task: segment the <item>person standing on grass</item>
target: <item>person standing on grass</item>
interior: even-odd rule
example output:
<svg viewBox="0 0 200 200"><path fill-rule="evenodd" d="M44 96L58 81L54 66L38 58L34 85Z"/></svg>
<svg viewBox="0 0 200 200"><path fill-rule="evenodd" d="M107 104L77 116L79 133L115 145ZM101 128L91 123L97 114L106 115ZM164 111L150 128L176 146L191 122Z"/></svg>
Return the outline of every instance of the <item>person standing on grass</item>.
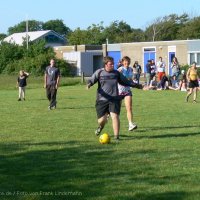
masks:
<svg viewBox="0 0 200 200"><path fill-rule="evenodd" d="M146 80L146 85L149 86L150 82L151 66L151 60L148 60L146 66L146 74L145 72Z"/></svg>
<svg viewBox="0 0 200 200"><path fill-rule="evenodd" d="M126 86L119 84L118 85L119 94L124 100L124 101L127 113L127 117L129 125L128 131L134 131L132 130L137 129L137 125L133 122L132 102L132 94L130 86ZM133 78L133 69L134 68L130 67L131 60L128 56L124 56L122 59L122 64L123 64L119 69L118 67L118 71L124 75L128 80L132 80Z"/></svg>
<svg viewBox="0 0 200 200"><path fill-rule="evenodd" d="M142 68L141 67L138 63L138 61L134 61L136 62L133 64L133 79L137 81L138 85L140 81L140 76L142 72Z"/></svg>
<svg viewBox="0 0 200 200"><path fill-rule="evenodd" d="M118 71L114 69L114 60L112 57L106 56L104 59L104 68L99 69L94 73L89 81L88 80L87 89L88 89L96 83L98 83L96 102L96 106L95 104L97 115L98 121L98 125L99 125L95 132L97 136L100 134L106 123L110 114L112 121L113 128L114 136L117 142L118 140L119 142L120 121L119 117L121 106L121 97L119 96L118 85L119 82L122 85L134 87L139 88L141 88L141 85L135 83L131 81L130 81L123 76L123 74Z"/></svg>
<svg viewBox="0 0 200 200"><path fill-rule="evenodd" d="M26 78L27 79L29 75L29 73L24 71L25 70L20 70L19 73L19 77L17 79L17 86L19 89L19 96L18 101L24 100L25 102L25 91L27 84Z"/></svg>
<svg viewBox="0 0 200 200"><path fill-rule="evenodd" d="M172 76L175 76L176 78L177 81L180 74L180 68L179 63L177 57L173 57L171 65L172 71Z"/></svg>
<svg viewBox="0 0 200 200"><path fill-rule="evenodd" d="M46 88L46 94L50 104L49 103L48 109L51 110L56 108L57 103L56 99L57 93L58 88L60 79L60 71L55 65L55 60L53 59L50 60L50 65L46 67L44 78L44 88Z"/></svg>
<svg viewBox="0 0 200 200"><path fill-rule="evenodd" d="M189 98L192 93L194 93L193 99L193 103L198 103L196 102L197 94L197 89L199 86L198 81L198 77L199 79L196 65L196 61L195 63L194 61L189 69L188 68L187 75L186 74L189 85L189 91L186 97L186 102L188 102Z"/></svg>
<svg viewBox="0 0 200 200"><path fill-rule="evenodd" d="M159 57L159 60L156 65L157 72L158 74L157 73L158 79L158 81L161 81L163 76L165 75L165 66L166 66L163 60L162 61L162 57Z"/></svg>

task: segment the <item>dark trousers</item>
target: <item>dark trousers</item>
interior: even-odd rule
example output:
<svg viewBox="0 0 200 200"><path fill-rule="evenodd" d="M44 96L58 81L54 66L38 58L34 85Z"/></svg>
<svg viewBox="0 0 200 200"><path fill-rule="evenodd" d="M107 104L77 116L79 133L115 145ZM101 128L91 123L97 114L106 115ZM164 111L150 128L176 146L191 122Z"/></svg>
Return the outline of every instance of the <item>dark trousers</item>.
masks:
<svg viewBox="0 0 200 200"><path fill-rule="evenodd" d="M55 86L48 85L46 89L46 94L48 99L50 103L49 106L51 107L56 106L56 102L57 88L56 90Z"/></svg>

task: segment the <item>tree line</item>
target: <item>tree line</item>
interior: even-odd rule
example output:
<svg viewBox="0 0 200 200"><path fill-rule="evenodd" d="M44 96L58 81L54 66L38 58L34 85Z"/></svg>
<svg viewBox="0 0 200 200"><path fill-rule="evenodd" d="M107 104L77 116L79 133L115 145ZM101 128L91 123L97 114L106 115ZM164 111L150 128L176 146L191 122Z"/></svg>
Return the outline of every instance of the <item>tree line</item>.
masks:
<svg viewBox="0 0 200 200"><path fill-rule="evenodd" d="M132 28L130 25L123 21L115 21L111 22L109 26L104 26L102 21L98 24L92 24L85 30L78 28L72 31L71 29L64 24L63 20L58 19L54 20L50 20L46 22L44 22L33 20L28 21L29 26L29 31L52 30L56 31L67 39L69 45L74 45L89 44L100 45L107 42L105 41L108 39L110 44L111 43L136 42L161 41L180 40L194 39L198 39L200 36L200 16L191 17L186 13L180 14L182 15L172 14L168 15L154 19L147 27L143 30L139 28ZM8 35L15 33L22 32L26 32L26 21L23 21L18 24L12 27L8 27ZM0 40L6 37L6 34L0 33Z"/></svg>
<svg viewBox="0 0 200 200"><path fill-rule="evenodd" d="M0 74L15 74L19 72L20 70L24 70L36 76L44 74L45 68L49 65L50 59L55 58L56 62L60 69L62 75L65 76L69 76L73 74L71 74L72 68L72 66L62 59L57 59L54 52L53 48L49 47L46 47L46 43L44 40L40 40L36 42L30 42L29 44L29 48L27 49L26 45L26 41L23 42L25 43L21 46L11 43L13 44L6 42L1 42L0 49Z"/></svg>
<svg viewBox="0 0 200 200"><path fill-rule="evenodd" d="M105 44L108 38L109 42L110 43L137 42L158 41L183 40L190 39L196 39L200 38L200 16L190 17L188 14L184 13L180 15L172 14L154 19L145 29L145 30L133 28L124 21L115 21L105 28L102 22L89 26L85 31L78 28L73 31L63 23L63 20L57 19L44 22L33 20L29 20L29 31L53 30L65 37L67 40L69 45L78 45L85 44L98 45ZM2 39L14 33L22 32L26 32L26 21L23 21L16 25L8 28L8 35L0 32L0 38L1 42L0 47L0 73L12 74L17 72L21 69L28 71L35 75L39 75L43 74L45 67L48 65L51 58L55 58L55 53L51 47L45 48L45 41L40 41L29 44L29 50L26 49L26 43L24 40L24 45L20 46L1 41ZM62 59L57 59L62 75L70 76L72 67Z"/></svg>

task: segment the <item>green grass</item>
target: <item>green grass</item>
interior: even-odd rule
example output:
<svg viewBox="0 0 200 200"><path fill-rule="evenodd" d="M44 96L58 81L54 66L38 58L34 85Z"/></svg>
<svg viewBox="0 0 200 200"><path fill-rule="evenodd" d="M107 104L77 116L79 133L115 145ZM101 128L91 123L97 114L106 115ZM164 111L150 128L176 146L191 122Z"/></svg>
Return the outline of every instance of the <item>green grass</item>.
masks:
<svg viewBox="0 0 200 200"><path fill-rule="evenodd" d="M0 76L0 84L0 157L0 199L33 200L53 199L124 200L161 200L195 200L200 199L200 151L199 147L200 141L200 104L184 103L186 93L174 91L147 91L133 90L133 104L135 121L138 125L138 131L128 132L126 113L123 105L121 113L121 140L119 144L114 143L111 121L106 125L104 132L111 134L111 145L101 145L94 133L96 126L96 115L94 107L96 86L87 91L83 85L65 86L59 88L58 95L58 106L56 110L48 111L48 102L45 96L45 91L42 87L42 78L29 78L25 102L17 102L18 92L14 87L16 77ZM65 78L62 85L68 85L69 80Z"/></svg>

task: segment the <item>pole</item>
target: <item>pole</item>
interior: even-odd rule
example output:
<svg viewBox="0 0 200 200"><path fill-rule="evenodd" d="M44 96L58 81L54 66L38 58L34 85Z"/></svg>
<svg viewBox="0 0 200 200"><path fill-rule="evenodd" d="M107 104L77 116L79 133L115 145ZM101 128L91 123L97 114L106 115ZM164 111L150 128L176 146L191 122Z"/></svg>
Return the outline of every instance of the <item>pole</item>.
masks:
<svg viewBox="0 0 200 200"><path fill-rule="evenodd" d="M108 54L108 38L106 38L106 57Z"/></svg>
<svg viewBox="0 0 200 200"><path fill-rule="evenodd" d="M81 83L84 83L85 82L84 77L84 72L82 72L81 77Z"/></svg>
<svg viewBox="0 0 200 200"><path fill-rule="evenodd" d="M27 18L26 21L26 39L27 51L29 47L28 45L30 44L28 44L29 42L28 29L28 16L25 18Z"/></svg>

